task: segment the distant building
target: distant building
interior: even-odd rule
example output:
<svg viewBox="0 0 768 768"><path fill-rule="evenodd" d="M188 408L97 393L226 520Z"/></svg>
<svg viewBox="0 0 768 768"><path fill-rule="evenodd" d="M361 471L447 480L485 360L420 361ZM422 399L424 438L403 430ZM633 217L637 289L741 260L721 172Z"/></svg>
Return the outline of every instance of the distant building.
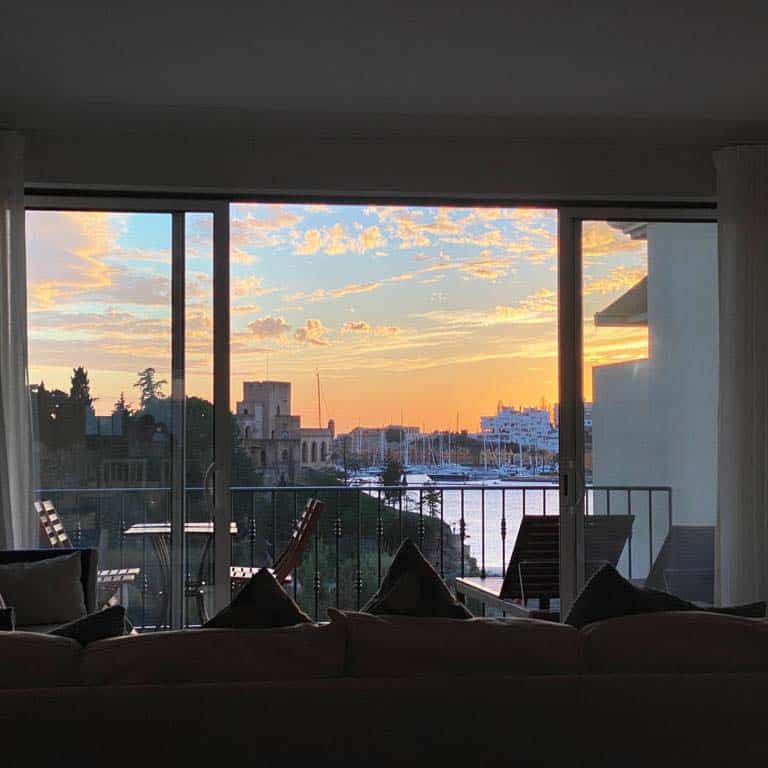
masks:
<svg viewBox="0 0 768 768"><path fill-rule="evenodd" d="M255 467L264 472L266 483L295 482L302 469L323 469L332 465L332 451L335 429L333 420L329 421L327 427L306 428L301 426L301 416L291 414L291 383L274 381L245 381L243 385L243 399L236 404L236 416L244 448L250 455Z"/></svg>
<svg viewBox="0 0 768 768"><path fill-rule="evenodd" d="M420 427L411 425L390 424L383 427L368 427L358 426L345 436L348 448L355 457L364 462L371 465L384 463L391 459L405 463L409 462L409 447L415 437L420 436Z"/></svg>
<svg viewBox="0 0 768 768"><path fill-rule="evenodd" d="M558 452L558 432L556 427L552 424L549 411L543 408L525 407L518 408L500 405L495 416L481 416L481 432L484 437L496 439L500 438L506 443L514 443L520 446L556 453Z"/></svg>

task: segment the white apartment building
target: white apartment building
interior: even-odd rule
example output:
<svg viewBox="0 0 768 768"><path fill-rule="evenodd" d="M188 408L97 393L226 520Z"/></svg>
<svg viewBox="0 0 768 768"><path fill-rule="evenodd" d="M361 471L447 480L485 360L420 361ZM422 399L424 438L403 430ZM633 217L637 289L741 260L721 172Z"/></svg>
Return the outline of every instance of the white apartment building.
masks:
<svg viewBox="0 0 768 768"><path fill-rule="evenodd" d="M500 404L495 415L481 417L481 436L488 438L502 439L505 443L512 442L522 446L557 453L558 449L558 432L551 420L549 411L545 409L532 407L522 407L518 409L514 407L504 406Z"/></svg>

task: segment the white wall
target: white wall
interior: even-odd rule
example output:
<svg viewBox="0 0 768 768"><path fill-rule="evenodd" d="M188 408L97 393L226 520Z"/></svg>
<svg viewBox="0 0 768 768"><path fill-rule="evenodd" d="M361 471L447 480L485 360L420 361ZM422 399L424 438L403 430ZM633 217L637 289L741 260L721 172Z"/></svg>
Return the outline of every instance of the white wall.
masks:
<svg viewBox="0 0 768 768"><path fill-rule="evenodd" d="M717 356L717 230L715 224L681 224L659 223L648 226L650 349L652 369L651 396L652 420L664 428L663 450L664 472L673 488L675 523L715 524L716 512Z"/></svg>
<svg viewBox="0 0 768 768"><path fill-rule="evenodd" d="M715 224L658 223L648 225L648 278L649 361L597 367L593 371L593 480L596 485L668 485L672 487L673 523L715 525L716 513L717 336L717 233ZM649 547L648 499L642 493L632 497L632 513L637 517L633 534L633 576L644 576L653 560ZM653 504L653 558L661 546L668 528L664 497L656 495ZM612 498L611 513L625 513L628 505L619 493ZM605 499L599 496L595 510L605 512Z"/></svg>

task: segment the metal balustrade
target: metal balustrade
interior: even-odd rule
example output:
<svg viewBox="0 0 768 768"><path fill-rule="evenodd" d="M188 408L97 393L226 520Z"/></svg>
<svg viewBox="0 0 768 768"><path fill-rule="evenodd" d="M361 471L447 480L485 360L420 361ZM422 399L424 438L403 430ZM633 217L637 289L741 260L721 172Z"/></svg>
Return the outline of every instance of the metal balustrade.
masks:
<svg viewBox="0 0 768 768"><path fill-rule="evenodd" d="M319 498L327 506L288 587L303 609L318 619L325 619L327 607L359 609L376 589L399 544L407 537L413 538L441 576L449 582L457 576L503 575L522 516L559 514L559 490L557 484L493 484L447 483L443 484L383 486L373 485L269 487L232 486L232 564L240 566L269 566L284 548L307 497ZM159 560L150 535L131 533L171 520L171 488L39 488L37 497L53 501L75 546L99 547L101 568L141 567L141 578L123 589L132 623L146 629L166 627L165 608L171 575ZM672 525L672 490L666 486L589 485L585 494L585 514L634 515L633 528L618 567L628 578L643 581ZM207 537L198 531L188 535L185 569L189 624L198 622L193 595L198 589L209 592L213 577L212 547L206 546ZM201 486L186 489L187 522L210 522L213 517Z"/></svg>

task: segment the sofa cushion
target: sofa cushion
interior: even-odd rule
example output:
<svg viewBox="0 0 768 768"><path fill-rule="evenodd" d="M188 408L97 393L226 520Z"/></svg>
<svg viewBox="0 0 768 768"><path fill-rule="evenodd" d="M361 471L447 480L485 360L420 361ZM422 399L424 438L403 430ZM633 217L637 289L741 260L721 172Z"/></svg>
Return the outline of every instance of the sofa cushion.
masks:
<svg viewBox="0 0 768 768"><path fill-rule="evenodd" d="M69 623L63 625L51 630L50 634L74 639L82 645L87 645L96 641L121 636L127 634L126 611L123 606L115 605L93 613Z"/></svg>
<svg viewBox="0 0 768 768"><path fill-rule="evenodd" d="M120 684L127 685L214 682L249 682L320 679L341 676L344 667L345 637L341 627L330 625L303 624L288 628L247 630L231 629L189 630L151 633L97 641L83 651L82 680L87 685Z"/></svg>
<svg viewBox="0 0 768 768"><path fill-rule="evenodd" d="M65 623L85 615L86 611L81 575L81 556L79 552L38 561L17 562L0 565L0 590L7 605L16 608L16 626Z"/></svg>
<svg viewBox="0 0 768 768"><path fill-rule="evenodd" d="M706 611L738 616L755 617L766 617L766 604L762 601L739 606L702 608L691 602L662 591L648 588L638 587L624 577L610 564L606 564L592 576L576 599L564 623L580 628L590 623L628 615L669 611Z"/></svg>
<svg viewBox="0 0 768 768"><path fill-rule="evenodd" d="M642 614L622 617L591 624L581 630L587 670L594 673L721 672L768 671L768 624L765 620L693 611Z"/></svg>
<svg viewBox="0 0 768 768"><path fill-rule="evenodd" d="M78 667L81 649L77 642L70 639L20 631L13 632L0 632L0 689L56 687L78 685Z"/></svg>
<svg viewBox="0 0 768 768"><path fill-rule="evenodd" d="M203 625L203 629L216 628L227 628L250 629L285 627L305 623L311 623L310 617L303 612L267 569L261 568L240 590L227 607L223 609Z"/></svg>
<svg viewBox="0 0 768 768"><path fill-rule="evenodd" d="M582 668L579 633L571 627L555 623L528 619L462 619L380 616L329 609L333 623L343 624L347 631L347 673L355 677L408 677L470 675L552 674L580 672Z"/></svg>
<svg viewBox="0 0 768 768"><path fill-rule="evenodd" d="M383 615L396 615L466 619L471 618L471 613L460 603L454 597L443 581L412 540L406 539L399 548L378 590L365 605L362 610L367 613Z"/></svg>

